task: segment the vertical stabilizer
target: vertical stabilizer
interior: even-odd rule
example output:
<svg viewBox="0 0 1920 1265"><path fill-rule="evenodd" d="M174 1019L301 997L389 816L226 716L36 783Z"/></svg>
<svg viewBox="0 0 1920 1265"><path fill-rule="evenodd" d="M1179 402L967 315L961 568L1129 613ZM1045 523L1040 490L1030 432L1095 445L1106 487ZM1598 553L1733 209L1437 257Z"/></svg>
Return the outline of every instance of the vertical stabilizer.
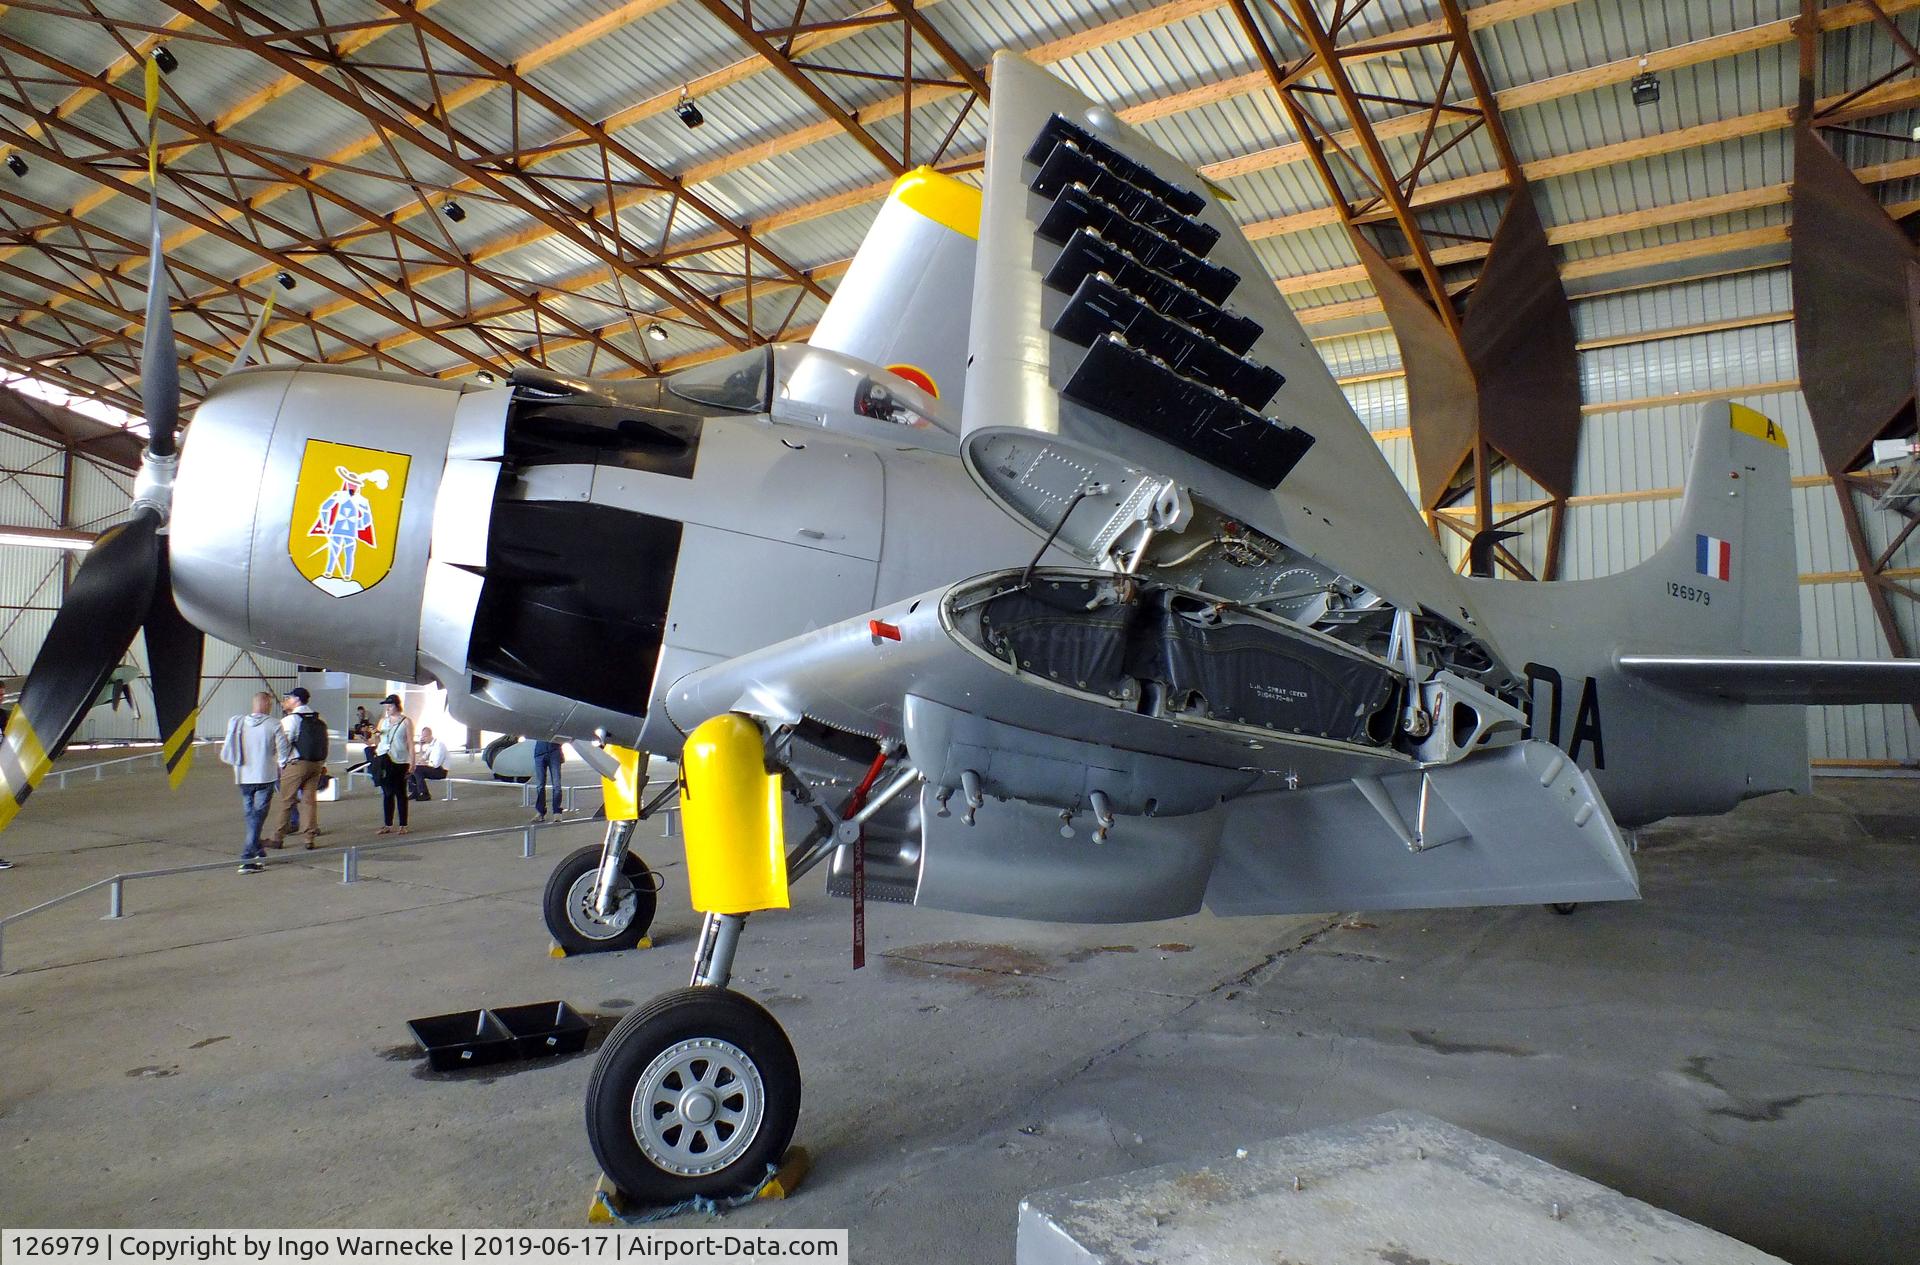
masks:
<svg viewBox="0 0 1920 1265"><path fill-rule="evenodd" d="M1632 824L1678 813L1712 813L1769 790L1805 790L1808 776L1805 725L1799 712L1666 689L1620 672L1620 655L1797 656L1800 651L1799 601L1787 439L1779 424L1743 404L1704 405L1684 501L1669 539L1643 563L1620 573L1590 580L1534 584L1488 580L1472 581L1479 608L1503 654L1522 666L1532 687L1531 735L1553 742L1594 773L1619 821Z"/></svg>
<svg viewBox="0 0 1920 1265"><path fill-rule="evenodd" d="M981 197L978 189L922 166L897 180L809 340L811 345L834 350L884 368L934 394L957 418L963 391Z"/></svg>

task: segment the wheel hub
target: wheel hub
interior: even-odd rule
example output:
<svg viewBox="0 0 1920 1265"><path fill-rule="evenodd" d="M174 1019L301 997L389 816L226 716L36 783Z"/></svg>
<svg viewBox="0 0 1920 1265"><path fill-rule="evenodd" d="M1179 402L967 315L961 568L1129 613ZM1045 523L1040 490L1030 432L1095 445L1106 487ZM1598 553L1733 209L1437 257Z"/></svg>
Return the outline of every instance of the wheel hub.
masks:
<svg viewBox="0 0 1920 1265"><path fill-rule="evenodd" d="M621 933L632 923L637 907L637 893L631 882L624 874L617 880L613 910L603 917L596 908L595 891L599 873L597 867L588 870L575 879L568 889L567 904L568 916L575 930L583 936L596 940L613 938Z"/></svg>
<svg viewBox="0 0 1920 1265"><path fill-rule="evenodd" d="M735 1044L715 1038L699 1037L682 1040L661 1051L640 1075L632 1100L631 1119L635 1140L649 1161L664 1171L682 1177L696 1177L722 1170L743 1155L758 1134L766 1108L765 1088L759 1071L750 1057Z"/></svg>

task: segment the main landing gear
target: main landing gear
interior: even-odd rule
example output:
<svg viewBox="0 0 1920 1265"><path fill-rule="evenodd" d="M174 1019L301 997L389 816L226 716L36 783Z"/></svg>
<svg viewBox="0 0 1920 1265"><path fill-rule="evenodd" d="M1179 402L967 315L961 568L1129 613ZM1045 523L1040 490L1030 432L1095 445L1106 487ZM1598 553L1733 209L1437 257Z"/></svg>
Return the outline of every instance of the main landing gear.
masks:
<svg viewBox="0 0 1920 1265"><path fill-rule="evenodd" d="M632 949L647 936L656 911L659 878L631 848L638 821L649 819L678 789L671 784L643 806L637 804L637 793L609 819L603 845L587 845L566 856L551 873L542 897L543 920L553 941L569 955ZM633 766L644 776L645 756L637 755ZM623 791L610 781L608 803Z"/></svg>
<svg viewBox="0 0 1920 1265"><path fill-rule="evenodd" d="M565 857L550 874L543 896L543 917L553 941L570 955L631 949L647 936L656 911L657 877L639 856L628 851L635 821L610 821L604 845L586 845ZM604 874L612 878L603 906L600 888Z"/></svg>
<svg viewBox="0 0 1920 1265"><path fill-rule="evenodd" d="M777 789L781 733L770 740L747 718L732 714L708 720L689 735L682 758L681 811L692 901L705 915L689 987L659 997L622 1020L604 1044L588 1085L585 1114L590 1145L604 1172L630 1200L658 1205L747 1194L758 1188L785 1153L799 1116L801 1081L793 1047L775 1019L759 1004L728 987L748 912L787 907L789 887L842 845L862 846L862 826L875 811L919 782L918 770L901 768L883 785L876 785L888 758L877 754L856 797L837 815L818 801L797 776L787 783L819 822L791 851L784 851Z"/></svg>
<svg viewBox="0 0 1920 1265"><path fill-rule="evenodd" d="M759 1186L785 1153L799 1116L801 1080L793 1047L774 1017L756 1002L726 987L744 916L709 914L704 925L692 987L663 995L621 1021L604 1045L587 1088L586 1121L590 1145L603 1171L629 1199L666 1206L696 1196L723 1197L747 1193Z"/></svg>

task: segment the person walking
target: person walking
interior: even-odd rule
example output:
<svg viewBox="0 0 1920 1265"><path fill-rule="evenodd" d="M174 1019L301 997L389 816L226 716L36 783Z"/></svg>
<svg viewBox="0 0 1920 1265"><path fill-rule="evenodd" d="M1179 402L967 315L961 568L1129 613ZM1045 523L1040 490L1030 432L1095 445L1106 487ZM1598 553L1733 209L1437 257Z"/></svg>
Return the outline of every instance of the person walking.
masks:
<svg viewBox="0 0 1920 1265"><path fill-rule="evenodd" d="M408 780L410 799L425 801L431 799L425 787L426 780L443 780L449 775L446 767L448 755L445 743L435 738L432 728L422 726L412 772Z"/></svg>
<svg viewBox="0 0 1920 1265"><path fill-rule="evenodd" d="M281 762L289 740L271 714L273 695L264 691L254 694L251 713L231 717L219 758L234 769L241 797L245 827L239 874L261 873L265 855L260 836L280 776Z"/></svg>
<svg viewBox="0 0 1920 1265"><path fill-rule="evenodd" d="M281 702L285 713L281 723L285 744L280 748L279 807L275 826L267 843L267 847L282 848L287 834L299 829L295 823L296 801L304 792L306 849L316 849L319 831L318 790L324 774L330 742L326 721L310 706L310 695L306 688L295 686Z"/></svg>
<svg viewBox="0 0 1920 1265"><path fill-rule="evenodd" d="M548 786L551 785L552 814L557 818L563 813L561 767L564 760L561 743L539 740L534 744L533 763L533 779L535 786L536 823L546 822L548 813L547 806Z"/></svg>
<svg viewBox="0 0 1920 1265"><path fill-rule="evenodd" d="M408 776L413 761L414 731L411 719L405 715L398 695L390 694L382 700L383 716L375 746L374 777L382 792L383 825L377 834L408 834L409 803Z"/></svg>

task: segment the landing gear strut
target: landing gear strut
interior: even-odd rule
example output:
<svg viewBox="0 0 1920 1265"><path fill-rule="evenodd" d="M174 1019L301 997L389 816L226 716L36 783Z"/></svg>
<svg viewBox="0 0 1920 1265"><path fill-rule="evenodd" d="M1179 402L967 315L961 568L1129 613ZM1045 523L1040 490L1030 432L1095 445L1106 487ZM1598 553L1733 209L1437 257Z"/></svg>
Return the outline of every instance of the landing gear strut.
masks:
<svg viewBox="0 0 1920 1265"><path fill-rule="evenodd" d="M818 802L798 778L788 784L820 822L797 846L782 854L777 810L768 815L779 745L744 717L727 716L708 721L690 734L683 759L682 821L695 907L707 908L688 988L663 995L621 1021L603 1047L587 1088L586 1123L593 1154L620 1191L634 1201L662 1205L700 1196L716 1198L747 1194L761 1186L792 1140L800 1105L801 1080L793 1047L777 1022L761 1005L727 987L749 910L786 906L786 889L843 843L859 841L864 809L843 820ZM918 780L905 772L873 799L882 803Z"/></svg>

